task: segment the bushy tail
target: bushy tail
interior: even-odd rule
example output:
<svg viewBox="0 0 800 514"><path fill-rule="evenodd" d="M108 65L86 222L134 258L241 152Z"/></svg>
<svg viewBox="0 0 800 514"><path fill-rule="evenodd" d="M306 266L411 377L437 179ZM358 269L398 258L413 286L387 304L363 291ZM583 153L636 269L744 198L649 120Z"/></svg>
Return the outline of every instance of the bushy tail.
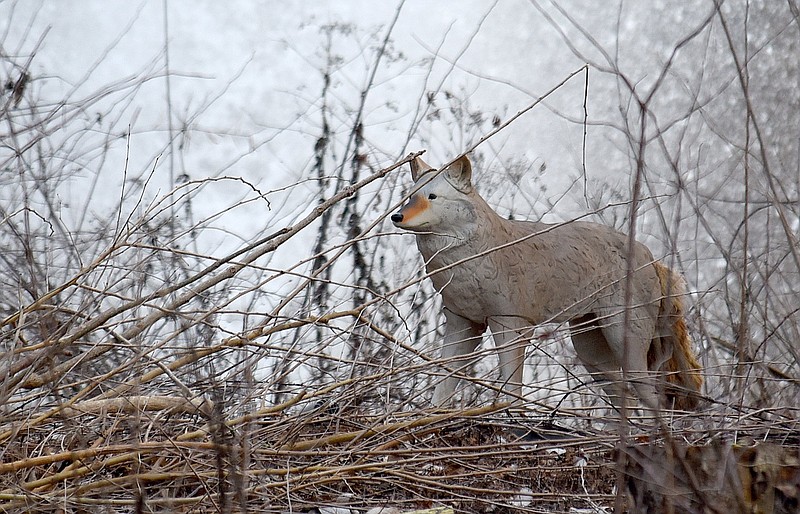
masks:
<svg viewBox="0 0 800 514"><path fill-rule="evenodd" d="M703 381L701 367L694 352L685 321L683 299L686 293L685 283L680 275L658 262L654 263L661 287L662 295L657 332L648 353L648 365L651 370L664 372L668 383L665 392L669 405L682 410L695 410L698 406L700 397L699 393Z"/></svg>

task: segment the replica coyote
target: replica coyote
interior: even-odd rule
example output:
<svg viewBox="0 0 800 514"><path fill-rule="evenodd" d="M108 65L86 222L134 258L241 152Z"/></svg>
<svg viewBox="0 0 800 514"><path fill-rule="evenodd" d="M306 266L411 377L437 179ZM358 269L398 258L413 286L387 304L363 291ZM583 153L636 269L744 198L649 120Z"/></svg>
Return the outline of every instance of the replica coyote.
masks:
<svg viewBox="0 0 800 514"><path fill-rule="evenodd" d="M418 157L410 165L415 187L409 200L391 219L395 226L415 233L418 246L436 290L442 295L447 326L440 356L452 372L435 387L433 401L438 406L452 399L461 369L468 364L487 327L491 330L499 356L501 377L508 393L521 399L525 347L534 325L549 322L568 322L576 354L596 380L600 380L612 403L619 408L628 396L625 382L631 385L646 407L667 406L682 409L696 409L702 380L698 363L692 351L683 315L683 279L656 260L641 242L628 249L627 236L609 227L585 221L556 224L506 220L493 211L472 186L470 161L465 155L441 171L434 170Z"/></svg>

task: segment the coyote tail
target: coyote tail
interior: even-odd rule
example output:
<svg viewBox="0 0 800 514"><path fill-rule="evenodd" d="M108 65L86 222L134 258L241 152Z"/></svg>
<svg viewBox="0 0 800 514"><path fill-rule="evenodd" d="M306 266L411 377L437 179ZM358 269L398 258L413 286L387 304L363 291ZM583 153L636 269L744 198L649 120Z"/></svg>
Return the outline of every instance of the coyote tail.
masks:
<svg viewBox="0 0 800 514"><path fill-rule="evenodd" d="M703 381L701 367L693 350L684 315L684 297L686 293L686 287L682 277L660 262L654 264L660 283L662 294L657 333L648 352L648 366L651 370L663 372L666 376L667 384L665 392L669 405L682 410L695 410L698 406L700 397L699 393Z"/></svg>

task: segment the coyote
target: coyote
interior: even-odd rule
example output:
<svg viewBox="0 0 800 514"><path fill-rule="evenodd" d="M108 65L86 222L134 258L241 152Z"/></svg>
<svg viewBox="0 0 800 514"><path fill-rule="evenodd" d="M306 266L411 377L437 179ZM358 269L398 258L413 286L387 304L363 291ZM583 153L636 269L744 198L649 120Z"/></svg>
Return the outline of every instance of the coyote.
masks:
<svg viewBox="0 0 800 514"><path fill-rule="evenodd" d="M602 224L577 221L561 224L506 220L497 214L475 190L471 181L471 162L463 156L441 171L435 170L417 156L410 164L414 187L408 202L390 218L396 227L414 232L428 273L443 300L446 328L440 356L452 372L435 386L432 402L439 407L452 399L461 369L468 364L487 327L491 330L499 356L500 372L507 393L517 400L521 400L524 355L533 326L547 322L568 323L575 351L587 370L599 381L615 408L620 408L628 396L625 382L632 384L637 397L649 408L663 406L686 410L697 408L702 379L699 364L693 352L684 319L682 300L684 284L681 277L653 258L648 248L639 242L629 249L626 235Z"/></svg>

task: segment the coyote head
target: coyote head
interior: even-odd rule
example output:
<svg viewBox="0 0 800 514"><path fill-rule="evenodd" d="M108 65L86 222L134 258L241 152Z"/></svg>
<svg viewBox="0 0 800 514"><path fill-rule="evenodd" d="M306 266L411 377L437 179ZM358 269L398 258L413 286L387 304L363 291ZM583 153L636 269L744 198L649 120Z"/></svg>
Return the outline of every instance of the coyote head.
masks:
<svg viewBox="0 0 800 514"><path fill-rule="evenodd" d="M396 227L415 232L430 232L455 235L464 235L464 231L475 219L475 194L471 181L471 163L465 155L440 171L436 170L417 157L410 163L412 177L414 184L408 202L396 213L390 217Z"/></svg>

